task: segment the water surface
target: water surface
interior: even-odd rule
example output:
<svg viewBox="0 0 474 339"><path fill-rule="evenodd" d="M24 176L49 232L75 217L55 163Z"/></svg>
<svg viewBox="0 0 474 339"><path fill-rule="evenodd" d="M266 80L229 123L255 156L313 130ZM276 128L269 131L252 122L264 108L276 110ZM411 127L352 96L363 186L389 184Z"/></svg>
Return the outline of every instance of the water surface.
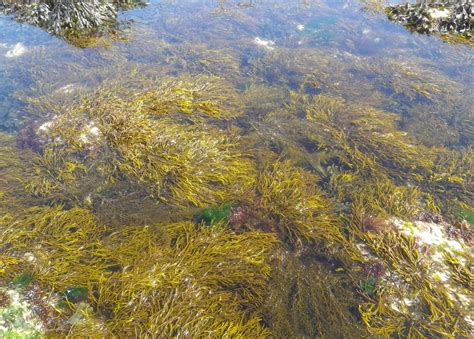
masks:
<svg viewBox="0 0 474 339"><path fill-rule="evenodd" d="M251 83L281 89L294 89L308 81L318 82L318 91L340 95L351 101L377 100L377 104L396 112L406 117L417 104L443 111L441 115L456 116L457 111L472 107L472 50L461 45L450 45L435 37L413 34L401 26L388 22L384 15L370 12L357 2L325 1L268 1L244 2L188 1L152 1L147 7L122 13L121 19L131 22L130 28L123 35L123 41L107 41L94 48L77 48L34 27L17 23L5 16L0 18L0 69L2 81L0 92L2 111L1 125L9 130L21 124L22 115L15 98L20 91L35 90L39 82L45 83L53 90L69 84L86 84L93 87L101 82L100 76L94 77L93 73L107 73L107 69L142 67L153 69L156 74L205 73L228 79L238 88L247 88ZM412 88L436 88L431 103ZM4 56L19 42L26 50L21 55L9 58Z"/></svg>
<svg viewBox="0 0 474 339"><path fill-rule="evenodd" d="M255 282L270 295L269 300L243 301L236 309L246 321L257 312L257 328L294 328L286 335L335 337L342 333L350 338L367 335L360 311L383 302L388 315L365 314L369 325L377 326L386 319L404 319L401 336L416 328L428 337L444 326L452 326L445 318L430 316L432 296L447 308L438 313L450 314L452 304L468 313L463 289L446 290L457 295L445 303L444 287L431 290L432 275L449 268L430 261L429 246L415 244L390 233L397 226L384 226L384 218L419 218L437 223L439 212L448 220L472 218L472 167L474 87L472 70L474 51L467 46L446 43L437 37L412 33L361 1L307 0L218 1L214 0L151 1L148 6L119 14L125 28L118 36L106 36L80 49L40 29L0 16L0 129L6 138L1 149L21 154L20 160L5 156L5 196L14 198L4 204L20 216L27 209L16 203L18 182L40 184L41 175L46 172L44 183L62 181L58 191L31 194L18 200L29 206L57 206L57 215L68 215L75 205L85 209L78 214L92 212L104 228L94 234L94 241L106 243L104 253L130 240L130 252L113 254L106 260L123 260L112 267L89 267L81 261L76 269L56 274L68 281L82 270L109 277L109 294L94 306L94 319L101 324L110 320L110 328L128 328L132 334L145 318L137 311L136 323L127 319L127 293L156 295L147 279L156 271L153 262L140 259L141 244L134 234L153 240L164 232L156 224L176 222L194 223L193 214L216 197L232 195L222 191L211 164L191 162L200 156L189 152L190 173L197 176L211 173L209 182L197 180L209 194L186 202L187 196L170 198L171 188L150 192L154 184L182 188L172 178L192 178L186 166L176 166L177 175L166 173L157 184L134 162L126 159L128 148L137 151L137 159L149 150L161 149L161 130L148 130L140 141L125 140L125 146L103 139L99 126L115 137L109 120L88 115L94 104L73 112L71 126L61 116L79 96L118 87L130 101L140 95L140 89L160 88L162 81L195 82L204 88L217 79L224 95L213 94L231 118L178 117L177 123L158 114L146 118L143 126L162 126L170 162L180 158L176 141L183 140L203 154L202 161L225 159L238 168L248 166L248 179L264 183L244 191L224 207L233 230L216 230L217 238L256 230L275 233L285 250L267 256L282 265L275 264L270 287ZM402 274L412 258L379 252L369 257L363 249L381 244L421 255L426 262L423 284ZM63 145L64 137L48 140L65 157L49 158L40 134L58 121L78 133L70 148ZM178 244L161 239L148 244L156 256L165 260L164 268L185 266L191 273L193 261L181 263L180 255L172 256ZM137 280L143 278L144 290L135 291L125 278L117 288L116 284L131 266L136 268ZM200 244L202 238L213 239L212 229L200 224L188 238ZM58 294L63 286L47 275L41 277L44 288ZM245 289L236 283L223 295L249 298ZM191 299L200 310L201 296L192 294L176 301L177 309ZM24 170L26 178L18 178L23 159L32 159L33 172ZM152 170L161 166L158 154L144 155ZM78 248L101 263L102 254L86 246ZM462 227L449 229L455 239L467 238ZM469 327L453 312L452 327ZM237 253L226 265L232 267L245 261ZM77 226L65 232L74 245ZM390 296L374 293L387 284ZM416 225L399 223L401 232L412 226L412 235ZM117 105L119 95L111 98L110 107L128 107ZM226 147L244 164L235 164ZM168 264L160 246L165 247L172 264ZM308 218L307 210L321 201ZM129 265L127 256L140 258ZM268 195L261 192L266 184L270 186ZM186 279L178 287L191 286ZM122 167L110 176L113 166ZM349 256L360 250L359 259ZM165 299L177 296L174 289ZM56 246L46 240L41 246ZM168 131L177 130L176 140ZM202 297L203 304L214 297ZM305 247L304 236L312 241ZM27 222L26 232L34 231ZM112 310L124 308L114 316ZM329 119L323 119L326 107ZM264 199L273 196L275 203ZM257 299L265 293L251 295Z"/></svg>

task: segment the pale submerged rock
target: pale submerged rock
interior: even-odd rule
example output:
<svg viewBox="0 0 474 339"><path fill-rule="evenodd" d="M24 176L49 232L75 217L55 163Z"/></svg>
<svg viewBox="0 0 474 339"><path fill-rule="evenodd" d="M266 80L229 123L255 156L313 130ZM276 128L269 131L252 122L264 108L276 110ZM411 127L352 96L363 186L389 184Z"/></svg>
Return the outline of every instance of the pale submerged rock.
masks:
<svg viewBox="0 0 474 339"><path fill-rule="evenodd" d="M70 84L66 85L60 88L59 91L63 93L70 93L74 91L75 89L75 85L73 84Z"/></svg>
<svg viewBox="0 0 474 339"><path fill-rule="evenodd" d="M9 297L9 302L6 306L0 307L0 337L5 338L41 338L44 331L43 326L40 320L33 311L33 305L29 304L20 294L16 289L10 289L0 288L0 292Z"/></svg>
<svg viewBox="0 0 474 339"><path fill-rule="evenodd" d="M100 136L100 129L96 126L95 126L94 122L92 122L86 126L83 131L80 135L79 138L83 143L87 144L92 142Z"/></svg>

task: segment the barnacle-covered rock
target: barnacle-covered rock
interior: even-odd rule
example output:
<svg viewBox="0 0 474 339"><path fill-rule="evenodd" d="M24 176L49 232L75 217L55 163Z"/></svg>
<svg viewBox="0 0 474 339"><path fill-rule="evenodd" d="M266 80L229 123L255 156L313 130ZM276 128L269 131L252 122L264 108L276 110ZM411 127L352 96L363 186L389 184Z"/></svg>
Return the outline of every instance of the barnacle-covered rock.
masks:
<svg viewBox="0 0 474 339"><path fill-rule="evenodd" d="M54 0L32 1L23 1L7 0L1 2L0 11L9 14L13 14L16 20L34 25L42 28L51 33L62 37L78 46L85 47L84 40L79 37L87 37L91 38L107 31L118 31L119 24L117 20L117 16L118 10L130 8L138 6L145 6L144 2L140 0L104 0L82 1L60 1Z"/></svg>
<svg viewBox="0 0 474 339"><path fill-rule="evenodd" d="M474 8L471 1L461 1L457 2L449 1L422 1L421 3L415 4L403 4L395 6L391 6L386 9L389 19L393 21L402 23L412 30L422 33L447 33L463 35L468 38L472 35L473 29Z"/></svg>

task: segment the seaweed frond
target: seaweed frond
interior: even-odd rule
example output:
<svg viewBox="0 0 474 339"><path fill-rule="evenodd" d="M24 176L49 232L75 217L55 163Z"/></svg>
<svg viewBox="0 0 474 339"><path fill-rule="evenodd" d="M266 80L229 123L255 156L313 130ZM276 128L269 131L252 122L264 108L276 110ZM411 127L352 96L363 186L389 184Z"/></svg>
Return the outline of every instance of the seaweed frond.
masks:
<svg viewBox="0 0 474 339"><path fill-rule="evenodd" d="M339 241L343 238L342 233L337 222L337 218L333 212L331 203L317 187L318 177L311 173L295 166L291 161L279 161L266 167L257 177L256 187L257 191L257 206L269 212L272 217L277 219L278 231L287 242L294 244L299 244L309 241L320 240Z"/></svg>
<svg viewBox="0 0 474 339"><path fill-rule="evenodd" d="M259 337L267 335L268 331L261 326L258 316L241 311L244 307L249 311L262 304L270 270L267 260L271 249L277 243L273 235L260 232L249 232L239 235L230 233L220 225L198 228L192 223L183 222L164 226L163 230L170 240L169 246L157 246L155 242L148 240L154 238L151 228L131 229L114 233L109 240L118 254L117 261L122 269L111 278L100 285L97 303L100 311L113 314L108 325L115 333L143 335L157 333L165 336L196 335L234 335L238 336L253 335Z"/></svg>

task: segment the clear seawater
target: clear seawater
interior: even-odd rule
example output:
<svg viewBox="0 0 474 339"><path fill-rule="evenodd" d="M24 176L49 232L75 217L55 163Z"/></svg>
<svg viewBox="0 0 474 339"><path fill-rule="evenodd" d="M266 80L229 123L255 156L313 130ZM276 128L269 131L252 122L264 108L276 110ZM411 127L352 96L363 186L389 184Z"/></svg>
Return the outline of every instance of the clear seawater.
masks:
<svg viewBox="0 0 474 339"><path fill-rule="evenodd" d="M455 99L464 102L458 107L474 107L472 67L474 54L471 48L457 44L447 44L437 37L411 33L402 26L388 21L384 13L372 11L359 2L326 0L310 1L153 1L148 6L122 13L119 18L130 23L124 39L101 47L81 48L74 47L36 27L18 23L6 16L0 16L0 128L13 129L21 125L21 106L15 98L26 89L30 91L43 82L54 88L59 88L68 84L99 84L102 79L93 79L83 72L120 67L130 69L136 66L152 68L165 74L194 73L206 73L232 80L236 87L256 83L291 88L299 87L308 76L319 82L324 81L326 95L336 93L352 101L365 102L376 90L386 97L382 104L392 111L406 115L417 99L398 96L393 93L394 81L400 84L415 82L420 85L438 86L442 92L434 103L438 109L441 102ZM8 58L4 55L18 42L27 49L20 57ZM256 43L257 38L265 42L272 41L267 47ZM450 104L450 115L456 115L455 109ZM318 54L325 58L318 64ZM279 61L272 65L272 60Z"/></svg>
<svg viewBox="0 0 474 339"><path fill-rule="evenodd" d="M474 110L474 51L470 45L444 42L440 37L413 33L400 25L389 21L384 13L367 4L371 1L301 0L151 0L147 6L120 13L119 18L125 27L119 38L106 37L95 46L77 47L36 27L18 22L7 16L0 16L0 131L14 133L31 123L40 124L51 119L47 111L31 112L24 100L79 88L92 91L102 85L117 82L126 86L130 74L151 78L209 75L221 78L238 92L244 112L235 122L243 139L256 129L263 140L297 138L293 135L284 136L286 119L280 115L273 116L272 125L267 128L265 117L285 106L290 92L341 98L355 107L372 107L398 115L397 127L422 146L463 150L472 147ZM120 212L121 206L102 213L110 218L110 223L157 222L164 211L155 211L154 202L136 199L127 206L127 216L111 215ZM289 140L309 153L316 152L299 140ZM141 209L154 211L140 219ZM250 143L253 152L259 153L258 145ZM167 221L180 218L171 212ZM395 182L410 187L412 182ZM342 211L346 207L335 204ZM16 47L17 55L11 55Z"/></svg>

